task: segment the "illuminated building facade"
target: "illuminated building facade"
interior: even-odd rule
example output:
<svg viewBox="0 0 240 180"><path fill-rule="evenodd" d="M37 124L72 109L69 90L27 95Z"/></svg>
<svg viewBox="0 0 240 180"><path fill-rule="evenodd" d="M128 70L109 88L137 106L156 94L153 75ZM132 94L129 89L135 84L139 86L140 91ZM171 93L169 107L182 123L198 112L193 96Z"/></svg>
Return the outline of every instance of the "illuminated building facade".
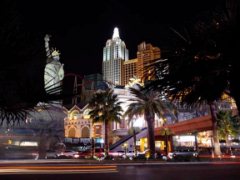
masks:
<svg viewBox="0 0 240 180"><path fill-rule="evenodd" d="M147 65L153 63L161 57L160 48L152 46L152 44L144 42L142 42L138 47L137 58L123 62L123 68L124 72L122 78L125 86L126 85L128 84L130 79L134 77L142 80L140 81L143 82L145 81L143 80L150 80L155 78L150 76L150 74L147 78L146 75Z"/></svg>
<svg viewBox="0 0 240 180"><path fill-rule="evenodd" d="M101 123L98 124L98 123L93 124L88 114L89 110L89 109L85 107L82 109L81 109L76 105L75 105L68 111L67 115L68 114L66 118L64 119L65 135L66 138L90 138L94 137L97 138L101 138L103 133L104 133L103 130Z"/></svg>
<svg viewBox="0 0 240 180"><path fill-rule="evenodd" d="M65 139L65 143L68 144L78 144L82 148L84 147L88 149L92 147L87 147L87 145L91 144L91 142L94 137L95 145L97 148L96 143L100 147L102 146L104 133L104 129L102 125L102 123L95 123L93 124L88 114L90 110L89 110L86 105L83 109L80 108L76 105L75 105L68 111L67 112L67 117L64 118Z"/></svg>
<svg viewBox="0 0 240 180"><path fill-rule="evenodd" d="M139 46L138 44L137 61L137 65L136 69L137 73L137 77L141 79L145 78L145 79L149 80L152 78L150 77L143 77L145 76L144 71L146 71L146 66L161 58L161 55L160 48L152 46L153 45L149 43L147 44L144 42L142 42Z"/></svg>
<svg viewBox="0 0 240 180"><path fill-rule="evenodd" d="M103 50L103 62L102 64L103 80L115 85L123 85L123 62L128 60L128 49L127 49L125 44L124 41L121 40L119 36L119 31L117 27L114 28L114 32L112 38L112 39L107 40L106 45Z"/></svg>
<svg viewBox="0 0 240 180"><path fill-rule="evenodd" d="M125 61L123 65L124 73L124 85L127 85L129 83L130 79L136 76L137 70L136 72L137 64L137 57L136 59L128 60L130 61Z"/></svg>

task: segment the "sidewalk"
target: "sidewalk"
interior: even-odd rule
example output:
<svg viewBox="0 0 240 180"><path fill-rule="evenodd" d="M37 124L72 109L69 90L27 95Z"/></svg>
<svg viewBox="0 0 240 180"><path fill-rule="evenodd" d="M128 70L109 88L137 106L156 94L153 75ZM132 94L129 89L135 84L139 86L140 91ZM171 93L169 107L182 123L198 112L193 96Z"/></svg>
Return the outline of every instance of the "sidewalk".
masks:
<svg viewBox="0 0 240 180"><path fill-rule="evenodd" d="M240 158L239 156L235 158L228 157L220 158L211 158L210 156L206 156L204 157L200 157L199 161L180 161L182 162L177 161L173 161L155 160L101 160L101 161L93 159L66 159L38 160L0 160L0 166L6 164L74 164L95 165L171 165L178 164L178 165L182 164L186 165L187 164L217 164L215 163L222 164L230 164L228 163L240 164Z"/></svg>
<svg viewBox="0 0 240 180"><path fill-rule="evenodd" d="M223 155L220 157L216 157L215 155L215 157L211 155L200 155L199 157L201 161L208 161L206 162L213 161L211 162L216 161L240 161L240 156L232 155L233 156L229 155Z"/></svg>

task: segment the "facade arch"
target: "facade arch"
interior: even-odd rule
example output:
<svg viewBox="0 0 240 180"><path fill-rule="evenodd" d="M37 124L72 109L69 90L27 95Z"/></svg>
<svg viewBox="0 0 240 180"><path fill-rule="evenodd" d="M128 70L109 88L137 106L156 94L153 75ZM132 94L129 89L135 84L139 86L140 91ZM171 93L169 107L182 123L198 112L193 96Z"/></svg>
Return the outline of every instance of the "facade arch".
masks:
<svg viewBox="0 0 240 180"><path fill-rule="evenodd" d="M76 136L76 132L75 128L70 128L70 129L68 133L68 137L74 138Z"/></svg>
<svg viewBox="0 0 240 180"><path fill-rule="evenodd" d="M89 127L85 126L84 126L81 131L81 137L84 138L89 138L90 136L90 131Z"/></svg>

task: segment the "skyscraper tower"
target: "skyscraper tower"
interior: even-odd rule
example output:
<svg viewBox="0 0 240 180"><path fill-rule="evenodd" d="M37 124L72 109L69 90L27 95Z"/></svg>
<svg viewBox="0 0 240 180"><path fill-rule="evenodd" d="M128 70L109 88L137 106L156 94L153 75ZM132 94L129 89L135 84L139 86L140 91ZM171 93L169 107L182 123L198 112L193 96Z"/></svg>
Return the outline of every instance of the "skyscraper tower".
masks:
<svg viewBox="0 0 240 180"><path fill-rule="evenodd" d="M161 58L161 53L160 48L152 46L152 44L144 42L142 42L139 46L138 44L137 59L138 59L136 69L138 79L139 78L143 80L141 81L147 80L151 80L155 78L156 77L152 77L148 75L151 74L151 72L146 72L147 68L148 65L153 63L157 60ZM150 71L149 69L148 71Z"/></svg>
<svg viewBox="0 0 240 180"><path fill-rule="evenodd" d="M124 41L121 40L119 36L119 31L117 27L115 27L114 30L113 34L112 39L107 40L106 45L103 49L103 65L102 63L103 80L104 80L112 84L117 85L122 85L124 84L123 79L123 62L128 60L129 56L128 49L127 49L125 44Z"/></svg>
<svg viewBox="0 0 240 180"><path fill-rule="evenodd" d="M161 53L160 48L156 47L149 43L143 42L142 43L138 45L137 58L128 60L129 61L125 61L123 65L124 73L124 85L127 85L131 79L137 79L141 80L141 83L144 83L144 81L149 80L153 80L155 77L152 76L151 70L148 66L161 58Z"/></svg>

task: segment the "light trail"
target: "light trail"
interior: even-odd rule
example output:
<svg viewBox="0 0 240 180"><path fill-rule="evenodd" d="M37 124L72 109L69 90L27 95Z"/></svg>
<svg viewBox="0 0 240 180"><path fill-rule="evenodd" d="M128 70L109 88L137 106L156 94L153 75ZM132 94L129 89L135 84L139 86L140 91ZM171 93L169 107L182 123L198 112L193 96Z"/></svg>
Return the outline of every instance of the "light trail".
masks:
<svg viewBox="0 0 240 180"><path fill-rule="evenodd" d="M2 166L0 170L0 175L13 174L69 174L88 173L114 173L118 172L117 170L117 166Z"/></svg>

